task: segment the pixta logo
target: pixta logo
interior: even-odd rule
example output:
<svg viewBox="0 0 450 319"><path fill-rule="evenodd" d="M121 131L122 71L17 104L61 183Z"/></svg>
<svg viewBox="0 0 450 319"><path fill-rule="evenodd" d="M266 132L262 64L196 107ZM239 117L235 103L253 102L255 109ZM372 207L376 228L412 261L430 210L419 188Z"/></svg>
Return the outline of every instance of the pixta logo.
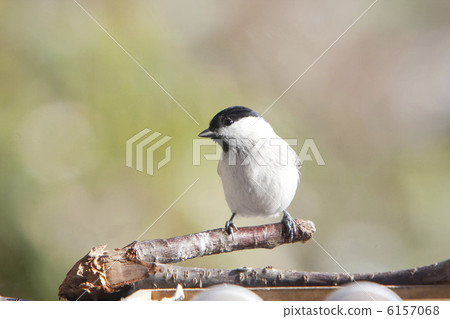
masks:
<svg viewBox="0 0 450 319"><path fill-rule="evenodd" d="M255 143L253 147L249 151L247 156L240 162L237 161L236 152L228 157L228 165L240 165L244 166L249 164L251 160L254 160L257 164L263 166L268 164L265 161L265 156L259 151L267 144L273 147L278 147L279 154L278 163L281 165L289 165L288 159L289 157L289 146L294 146L298 145L298 139L284 139L278 138L266 139L262 138ZM209 161L216 161L220 160L222 152L221 148L217 143L210 139L193 139L192 165L196 166L200 165L202 157ZM297 155L298 160L302 163L309 161L315 161L317 165L324 166L325 162L320 152L313 139L305 139L303 143L300 151ZM205 154L201 151L202 147L212 147L213 151ZM228 140L228 145L236 145L237 142L232 140ZM274 159L272 156L271 158L272 162Z"/></svg>
<svg viewBox="0 0 450 319"><path fill-rule="evenodd" d="M162 134L158 132L154 132L150 134L151 130L146 128L126 141L126 166L132 168L135 163L135 168L139 171L144 172L144 166L146 166L145 172L149 175L154 175L154 153L172 138L168 136L164 136L157 140ZM171 147L167 146L165 150L165 157L157 162L157 169L159 169L166 165L171 159ZM135 152L135 157L132 156Z"/></svg>

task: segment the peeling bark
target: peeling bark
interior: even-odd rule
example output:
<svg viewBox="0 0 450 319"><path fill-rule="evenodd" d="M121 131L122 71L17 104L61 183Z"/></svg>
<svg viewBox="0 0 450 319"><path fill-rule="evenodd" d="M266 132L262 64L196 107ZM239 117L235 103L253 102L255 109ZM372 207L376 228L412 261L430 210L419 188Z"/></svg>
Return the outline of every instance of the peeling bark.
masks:
<svg viewBox="0 0 450 319"><path fill-rule="evenodd" d="M254 249L259 248L272 249L283 244L309 241L315 232L315 225L310 221L295 219L296 229L292 242L285 238L283 234L283 225L279 223L248 227L243 227L234 233L234 238L226 233L223 228L167 239L160 239L137 242L132 243L123 248L110 251L105 250L106 245L92 248L90 252L74 265L59 288L59 296L70 300L83 299L99 299L113 297L116 292L129 289L129 286L149 277L160 274L160 264L174 263L193 258L247 249Z"/></svg>
<svg viewBox="0 0 450 319"><path fill-rule="evenodd" d="M86 293L82 293L79 289L60 291L60 297L71 300L117 300L130 294L140 289L175 288L179 282L184 288L203 288L222 283L235 284L247 287L296 287L319 286L337 286L356 281L368 281L388 285L427 285L450 284L450 259L441 262L425 266L403 270L386 272L346 274L338 273L307 272L275 269L271 267L259 268L253 268L243 267L231 270L225 269L214 269L194 268L155 263L147 263L135 264L130 261L121 260L115 263L110 261L106 265L110 268L105 271L105 276L109 281L100 280L94 285L88 287L96 289L85 289ZM124 280L124 273L136 280Z"/></svg>
<svg viewBox="0 0 450 319"><path fill-rule="evenodd" d="M174 266L169 264L193 258L245 249L264 248L270 249L283 244L289 243L282 234L282 224L274 224L242 228L235 234L234 240L221 229L167 239L134 242L124 248L107 251L104 246L94 247L90 252L74 265L59 288L59 297L71 300L117 300L130 294L139 289L174 288L179 283L185 288L200 288L222 283L236 284L246 287L295 287L318 286L336 286L355 281L369 281L387 285L421 285L450 284L450 260L444 261L426 266L404 270L375 273L346 274L332 273L308 272L275 269L270 267L252 269L245 267L230 270L224 269L206 269ZM293 242L305 242L310 239L315 231L314 223L296 219L297 229Z"/></svg>

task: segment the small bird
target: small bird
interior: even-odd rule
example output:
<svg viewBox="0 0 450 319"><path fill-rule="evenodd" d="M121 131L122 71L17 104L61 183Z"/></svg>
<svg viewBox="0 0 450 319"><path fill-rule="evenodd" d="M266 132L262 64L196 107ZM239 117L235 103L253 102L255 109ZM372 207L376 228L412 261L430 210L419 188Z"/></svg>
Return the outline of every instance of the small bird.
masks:
<svg viewBox="0 0 450 319"><path fill-rule="evenodd" d="M292 241L295 234L295 221L286 210L294 198L300 178L299 169L301 164L295 151L281 138L276 134L270 124L263 119L260 114L253 110L242 106L232 106L221 111L214 116L207 129L201 132L198 136L211 138L221 146L223 151L219 162L217 171L221 178L227 203L232 213L231 218L226 222L225 227L226 232L233 236L233 230L238 231L232 220L237 215L245 217L269 217L276 216L282 213L283 232L286 237Z"/></svg>

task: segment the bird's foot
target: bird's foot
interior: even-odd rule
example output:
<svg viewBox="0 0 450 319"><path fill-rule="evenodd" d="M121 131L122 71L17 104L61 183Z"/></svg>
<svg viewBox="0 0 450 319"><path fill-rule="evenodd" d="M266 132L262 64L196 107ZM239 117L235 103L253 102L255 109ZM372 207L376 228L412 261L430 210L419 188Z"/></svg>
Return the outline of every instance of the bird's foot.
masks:
<svg viewBox="0 0 450 319"><path fill-rule="evenodd" d="M233 240L234 238L234 231L237 231L238 229L235 225L231 219L227 221L225 225L225 230L228 234L232 236Z"/></svg>
<svg viewBox="0 0 450 319"><path fill-rule="evenodd" d="M283 227L283 234L287 240L288 238L290 242L292 242L295 234L296 229L296 225L295 221L290 215L287 211L283 211L283 215L284 213L281 223L282 221Z"/></svg>

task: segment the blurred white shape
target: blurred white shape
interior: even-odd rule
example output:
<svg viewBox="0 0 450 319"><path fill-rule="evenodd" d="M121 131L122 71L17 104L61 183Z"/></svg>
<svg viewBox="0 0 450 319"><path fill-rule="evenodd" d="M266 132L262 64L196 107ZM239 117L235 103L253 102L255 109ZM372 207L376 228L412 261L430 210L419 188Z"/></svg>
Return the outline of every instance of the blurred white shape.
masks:
<svg viewBox="0 0 450 319"><path fill-rule="evenodd" d="M121 298L121 301L153 301L152 298L152 289L141 289L139 290L138 290L132 294L124 298ZM164 298L160 301L180 301L184 300L185 297L184 293L183 288L180 284L178 284L175 292L173 297L168 298Z"/></svg>
<svg viewBox="0 0 450 319"><path fill-rule="evenodd" d="M152 301L151 297L152 295L152 290L150 289L141 289L139 290L138 290L132 294L124 298L121 298L121 301Z"/></svg>
<svg viewBox="0 0 450 319"><path fill-rule="evenodd" d="M262 299L256 294L248 289L236 285L222 284L220 285L212 286L212 287L195 295L191 300L194 301L262 301Z"/></svg>
<svg viewBox="0 0 450 319"><path fill-rule="evenodd" d="M163 298L162 301L181 301L185 299L185 297L184 293L183 288L180 283L179 285L178 283L174 296L170 298Z"/></svg>
<svg viewBox="0 0 450 319"><path fill-rule="evenodd" d="M395 293L391 290L382 285L370 282L354 282L343 286L326 297L325 301L401 301L402 299Z"/></svg>
<svg viewBox="0 0 450 319"><path fill-rule="evenodd" d="M19 154L26 170L42 183L62 181L70 181L91 168L96 160L92 143L93 138L90 125L81 111L75 104L66 102L59 102L42 106L29 113L22 122L17 133L21 138L17 140Z"/></svg>

